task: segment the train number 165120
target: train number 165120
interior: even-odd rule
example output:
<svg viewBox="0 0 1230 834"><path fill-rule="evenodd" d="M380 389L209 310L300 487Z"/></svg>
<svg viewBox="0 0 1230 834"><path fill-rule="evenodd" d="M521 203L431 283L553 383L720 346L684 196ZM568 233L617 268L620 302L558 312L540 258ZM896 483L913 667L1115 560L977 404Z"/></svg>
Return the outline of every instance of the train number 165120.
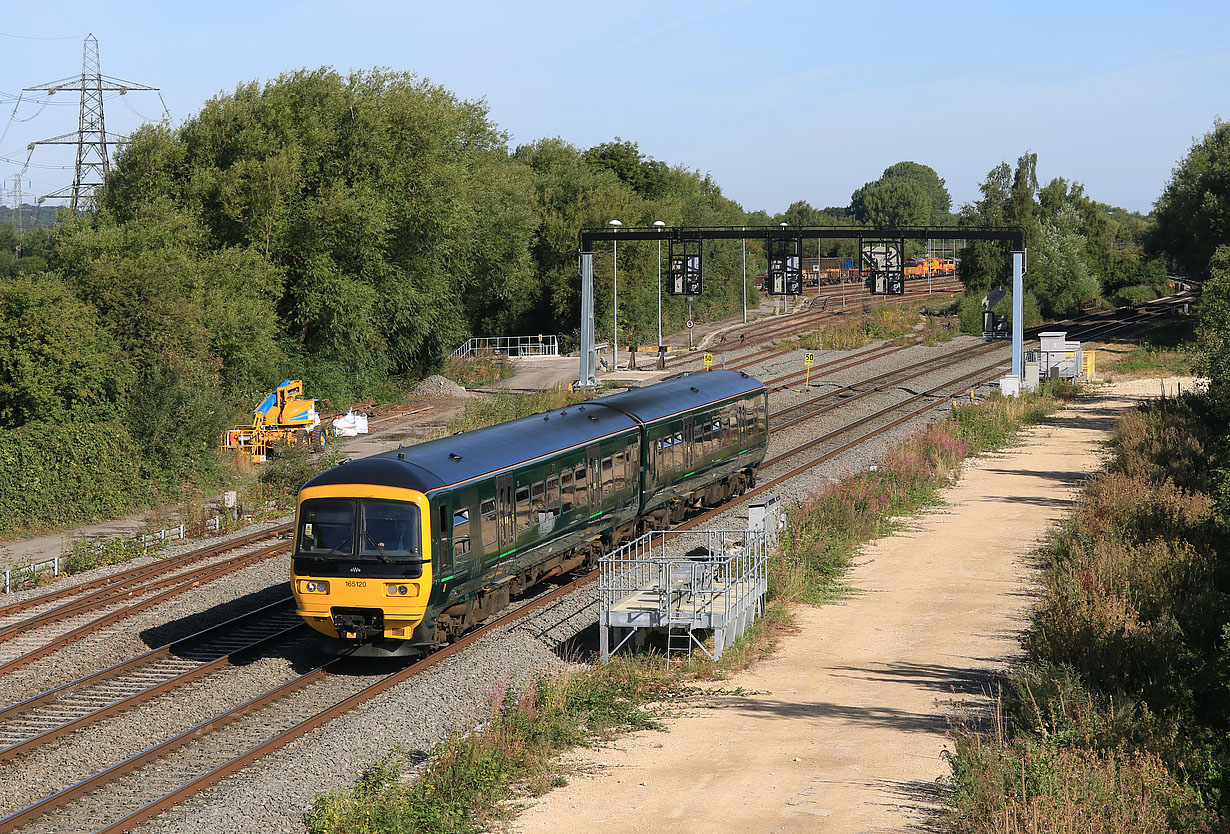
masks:
<svg viewBox="0 0 1230 834"><path fill-rule="evenodd" d="M348 587L352 587L361 588L366 587L366 581L358 580L346 580L345 584L347 588Z"/></svg>

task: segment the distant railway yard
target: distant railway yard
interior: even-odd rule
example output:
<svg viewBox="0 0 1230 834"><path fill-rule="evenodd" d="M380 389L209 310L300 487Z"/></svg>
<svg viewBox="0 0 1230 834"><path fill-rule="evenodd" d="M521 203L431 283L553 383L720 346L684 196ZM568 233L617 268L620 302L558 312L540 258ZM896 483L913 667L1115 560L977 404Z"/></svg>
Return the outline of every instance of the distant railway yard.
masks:
<svg viewBox="0 0 1230 834"><path fill-rule="evenodd" d="M483 713L494 680L513 682L592 657L596 646L596 591L593 572L555 577L529 590L464 638L422 659L328 657L319 638L296 615L289 587L291 520L248 527L242 535L166 546L157 556L92 571L8 596L0 612L0 831L302 832L302 816L315 794L350 783L365 766L394 747L423 752ZM802 497L843 476L876 464L887 448L960 399L981 398L1009 364L1008 344L960 336L931 346L910 335L849 350L820 350L813 366L802 369L799 350L776 347L775 342L814 331L841 316L840 288L825 287L809 309L726 328L706 344L718 367L741 371L763 382L768 392L770 437L755 489L694 514L674 528L745 529L748 501L758 496ZM1093 315L1056 325L1084 343L1112 340L1172 314L1173 299ZM376 437L428 416L430 405L414 410L385 409L370 425ZM703 373L699 352L681 352L667 360L668 373ZM936 281L936 294L958 288ZM916 280L902 300L916 300Z"/></svg>

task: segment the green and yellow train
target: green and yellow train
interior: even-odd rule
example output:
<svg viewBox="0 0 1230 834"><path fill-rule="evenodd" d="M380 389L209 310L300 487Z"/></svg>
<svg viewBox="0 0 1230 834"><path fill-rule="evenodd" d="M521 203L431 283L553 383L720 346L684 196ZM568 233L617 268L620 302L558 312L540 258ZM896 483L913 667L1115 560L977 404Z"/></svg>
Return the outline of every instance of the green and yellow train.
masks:
<svg viewBox="0 0 1230 834"><path fill-rule="evenodd" d="M752 487L770 434L765 386L745 373L714 370L345 463L310 480L299 493L292 564L292 586L298 614L317 631L370 655L424 651L454 639L509 603L511 597L552 576L595 565L599 556L645 530L664 529L699 507L715 505Z"/></svg>

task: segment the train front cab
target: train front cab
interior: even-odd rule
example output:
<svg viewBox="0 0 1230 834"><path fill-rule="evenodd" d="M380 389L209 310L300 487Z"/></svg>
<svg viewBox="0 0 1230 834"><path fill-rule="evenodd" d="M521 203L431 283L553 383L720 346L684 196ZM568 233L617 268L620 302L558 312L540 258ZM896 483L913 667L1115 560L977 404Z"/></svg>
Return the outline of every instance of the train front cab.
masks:
<svg viewBox="0 0 1230 834"><path fill-rule="evenodd" d="M415 490L364 484L332 484L303 488L296 515L295 546L292 561L292 589L298 615L319 633L354 644L408 640L424 618L432 587L430 512L427 496Z"/></svg>

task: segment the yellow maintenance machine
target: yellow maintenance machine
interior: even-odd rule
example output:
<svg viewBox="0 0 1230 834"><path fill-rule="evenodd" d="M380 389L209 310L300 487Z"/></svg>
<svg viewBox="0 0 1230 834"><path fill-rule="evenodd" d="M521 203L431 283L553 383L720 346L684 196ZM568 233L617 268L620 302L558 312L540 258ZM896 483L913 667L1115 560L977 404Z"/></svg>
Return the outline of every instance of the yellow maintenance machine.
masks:
<svg viewBox="0 0 1230 834"><path fill-rule="evenodd" d="M283 380L274 393L269 394L255 410L252 424L227 430L222 433L221 449L239 451L248 455L253 462L266 462L270 445L301 446L318 451L325 447L325 433L320 428L320 419L316 409L316 400L303 398L303 381Z"/></svg>

